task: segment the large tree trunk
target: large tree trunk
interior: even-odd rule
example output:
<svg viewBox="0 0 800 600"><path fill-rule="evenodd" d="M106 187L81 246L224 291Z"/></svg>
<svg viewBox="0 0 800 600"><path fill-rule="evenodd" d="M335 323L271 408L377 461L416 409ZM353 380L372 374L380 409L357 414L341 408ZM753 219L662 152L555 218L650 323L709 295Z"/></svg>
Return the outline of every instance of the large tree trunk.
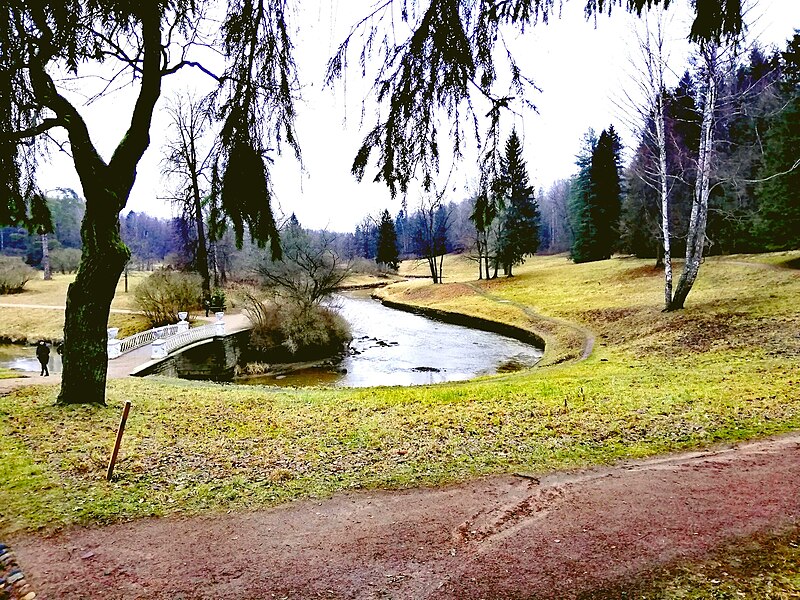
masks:
<svg viewBox="0 0 800 600"><path fill-rule="evenodd" d="M717 48L713 43L709 43L703 51L703 55L706 65L706 85L695 188L686 246L686 261L672 300L666 309L671 310L682 309L696 279L702 259L706 235L712 154L713 154L713 125L717 92L716 86Z"/></svg>
<svg viewBox="0 0 800 600"><path fill-rule="evenodd" d="M81 229L83 252L76 279L68 288L64 333L62 387L57 401L61 404L86 403L105 404L105 389L108 363L107 348L107 326L111 304L119 278L130 256L129 251L121 240L116 198L102 198L110 193L104 190L96 197L84 190L87 197L87 206Z"/></svg>

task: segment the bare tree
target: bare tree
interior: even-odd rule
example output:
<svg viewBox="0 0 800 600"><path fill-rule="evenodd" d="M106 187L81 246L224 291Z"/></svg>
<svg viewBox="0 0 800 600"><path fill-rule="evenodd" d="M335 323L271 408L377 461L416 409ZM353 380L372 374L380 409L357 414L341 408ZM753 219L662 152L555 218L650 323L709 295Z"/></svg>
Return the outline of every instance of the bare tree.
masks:
<svg viewBox="0 0 800 600"><path fill-rule="evenodd" d="M282 258L277 260L265 256L263 261L257 266L256 271L263 279L267 287L271 288L278 294L299 305L306 306L318 304L325 298L334 292L350 272L350 265L333 250L334 235L327 232L316 233L312 236L298 227L288 226L282 233Z"/></svg>
<svg viewBox="0 0 800 600"><path fill-rule="evenodd" d="M418 210L415 214L414 235L414 241L417 253L425 258L428 264L433 283L443 283L443 259L446 252L447 233L449 225L450 215L448 210L442 201L441 194L423 199Z"/></svg>
<svg viewBox="0 0 800 600"><path fill-rule="evenodd" d="M713 40L699 43L698 57L700 62L700 71L703 77L701 93L702 117L696 176L693 200L686 245L686 257L683 270L672 298L665 310L683 309L686 298L691 290L698 274L706 240L706 228L708 216L708 203L714 153L714 125L718 96L718 86L722 71L721 63L723 59L720 53L720 43ZM727 49L732 50L733 46L728 44Z"/></svg>
<svg viewBox="0 0 800 600"><path fill-rule="evenodd" d="M210 286L209 258L203 204L203 199L210 192L215 149L213 145L206 145L203 139L207 129L210 125L208 107L191 96L182 94L176 96L166 109L171 119L172 134L164 150L163 173L171 179L176 191L171 200L178 204L189 222L193 222L197 237L196 266L202 280L202 288L204 299L211 295Z"/></svg>
<svg viewBox="0 0 800 600"><path fill-rule="evenodd" d="M634 171L644 183L657 191L660 201L661 227L661 245L663 252L665 310L671 306L673 295L673 268L672 270L670 211L667 158L666 121L666 96L665 73L667 69L668 58L665 47L665 30L667 26L664 9L655 8L655 18L645 15L643 22L643 28L637 31L639 58L632 60L635 73L633 80L643 99L643 103L633 98L626 92L627 103L634 109L638 123L644 122L645 126L642 131L642 135L655 150L656 158L655 172L650 171L642 165ZM651 118L654 125L652 130L647 125Z"/></svg>
<svg viewBox="0 0 800 600"><path fill-rule="evenodd" d="M568 214L568 202L570 191L570 180L558 180L551 185L549 189L538 194L542 219L543 240L545 244L544 252L555 253L568 251L572 242L572 234Z"/></svg>

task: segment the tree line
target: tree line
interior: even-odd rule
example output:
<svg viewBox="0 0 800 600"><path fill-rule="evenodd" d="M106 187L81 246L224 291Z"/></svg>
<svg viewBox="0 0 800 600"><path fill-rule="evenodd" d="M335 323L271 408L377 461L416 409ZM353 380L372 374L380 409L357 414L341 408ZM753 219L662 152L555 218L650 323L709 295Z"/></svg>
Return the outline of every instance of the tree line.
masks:
<svg viewBox="0 0 800 600"><path fill-rule="evenodd" d="M589 130L576 157L577 174L536 193L528 182L520 141L514 130L508 138L495 176L487 187L458 203L423 197L419 207L411 212L404 206L392 220L386 210L379 218L365 217L350 236L349 253L388 264L378 253L389 239L384 232L391 228L392 257L429 259L433 281L441 281L440 257L447 252L464 252L478 263L478 277L496 277L499 269L511 276L515 265L533 252L567 253L575 263L606 259L616 252L654 259L664 266L665 245L673 256L685 255L690 242L700 247L692 256L782 250L800 247L800 34L795 34L784 48L767 53L756 45L744 56L735 53L723 58L724 48L716 45L714 63L702 63L707 47L698 50L693 71L687 69L673 89L659 88L656 98L640 110L639 137L628 164L621 164L622 144L613 124L599 134ZM692 237L693 208L701 194L706 193L706 226ZM715 98L709 98L710 84L714 86ZM665 206L669 226L664 227ZM705 147L705 167L700 147Z"/></svg>

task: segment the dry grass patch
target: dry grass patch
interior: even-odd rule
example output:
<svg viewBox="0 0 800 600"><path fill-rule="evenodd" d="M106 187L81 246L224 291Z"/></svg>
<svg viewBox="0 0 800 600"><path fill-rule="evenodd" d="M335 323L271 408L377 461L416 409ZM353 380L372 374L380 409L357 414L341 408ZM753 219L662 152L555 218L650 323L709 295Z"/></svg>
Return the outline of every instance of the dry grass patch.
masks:
<svg viewBox="0 0 800 600"><path fill-rule="evenodd" d="M59 309L16 308L0 307L0 338L12 343L33 343L41 339L52 341L63 339L64 311ZM108 327L118 327L120 331L118 337L122 338L150 328L147 320L141 315L112 313L109 318Z"/></svg>

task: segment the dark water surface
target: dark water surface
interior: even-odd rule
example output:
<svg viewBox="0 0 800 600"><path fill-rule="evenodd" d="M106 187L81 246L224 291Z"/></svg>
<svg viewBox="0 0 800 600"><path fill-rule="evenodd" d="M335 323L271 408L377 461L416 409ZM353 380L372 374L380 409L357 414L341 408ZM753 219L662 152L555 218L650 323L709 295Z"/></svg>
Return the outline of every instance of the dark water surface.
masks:
<svg viewBox="0 0 800 600"><path fill-rule="evenodd" d="M470 379L477 376L495 373L505 368L523 368L532 366L541 358L542 350L533 346L502 335L444 323L418 315L389 308L370 298L367 292L352 292L345 295L337 295L332 302L342 316L350 323L353 336L350 355L343 360L340 367L343 372L336 372L332 369L308 369L283 376L269 376L237 380L235 383L303 386L316 385L331 385L347 387L362 387L384 385L417 385Z"/></svg>

